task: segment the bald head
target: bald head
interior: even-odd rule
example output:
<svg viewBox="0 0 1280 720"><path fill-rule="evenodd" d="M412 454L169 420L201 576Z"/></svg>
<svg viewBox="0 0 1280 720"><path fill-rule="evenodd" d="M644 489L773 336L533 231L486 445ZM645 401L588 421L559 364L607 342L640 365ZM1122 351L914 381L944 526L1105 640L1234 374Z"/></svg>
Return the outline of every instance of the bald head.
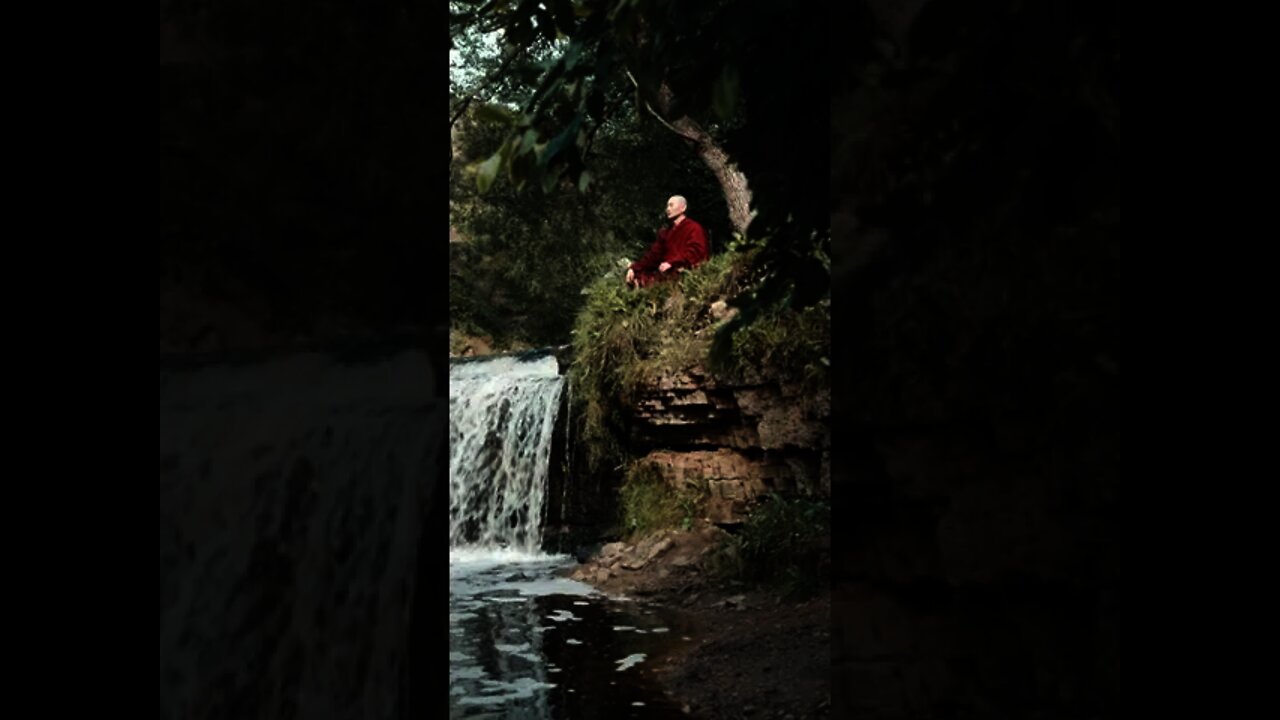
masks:
<svg viewBox="0 0 1280 720"><path fill-rule="evenodd" d="M666 210L666 214L668 219L679 222L680 217L684 215L687 210L687 200L682 196L677 195L672 197L667 201Z"/></svg>

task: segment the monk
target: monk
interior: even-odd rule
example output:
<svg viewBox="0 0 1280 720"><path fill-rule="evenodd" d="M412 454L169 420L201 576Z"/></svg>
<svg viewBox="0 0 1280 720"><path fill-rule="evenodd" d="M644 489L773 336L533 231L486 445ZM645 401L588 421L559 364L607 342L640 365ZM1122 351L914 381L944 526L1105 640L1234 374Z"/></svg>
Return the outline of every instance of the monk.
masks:
<svg viewBox="0 0 1280 720"><path fill-rule="evenodd" d="M678 194L668 199L666 207L666 217L673 222L672 227L659 229L657 239L641 259L631 264L627 271L626 281L627 287L647 287L658 281L676 277L681 270L695 267L708 259L708 245L705 232L699 223L687 217L687 200Z"/></svg>

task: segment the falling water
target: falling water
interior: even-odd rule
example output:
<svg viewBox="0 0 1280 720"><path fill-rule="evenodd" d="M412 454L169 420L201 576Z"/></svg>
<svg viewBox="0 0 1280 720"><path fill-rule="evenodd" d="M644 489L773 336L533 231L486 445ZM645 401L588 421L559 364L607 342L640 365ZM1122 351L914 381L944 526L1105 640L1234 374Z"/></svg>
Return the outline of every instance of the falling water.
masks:
<svg viewBox="0 0 1280 720"><path fill-rule="evenodd" d="M649 674L632 665L677 640L674 623L601 594L591 586L564 576L575 563L573 556L543 553L540 547L551 456L551 442L563 387L555 356L529 361L508 357L457 363L450 371L450 719L457 720L488 718L543 720L634 716L635 707L645 707L646 717L685 717L678 705L663 695Z"/></svg>
<svg viewBox="0 0 1280 720"><path fill-rule="evenodd" d="M508 357L456 364L450 371L450 549L509 550L531 554L540 552L552 437L563 383L555 356L530 360Z"/></svg>
<svg viewBox="0 0 1280 720"><path fill-rule="evenodd" d="M567 479L572 478L572 426L573 392L572 377L567 378L567 399L566 406L568 414L565 424L565 440L564 444L565 454L564 475L566 481L561 484L562 493L560 509L560 525L567 527L567 519L569 515L568 495L567 491L569 484Z"/></svg>

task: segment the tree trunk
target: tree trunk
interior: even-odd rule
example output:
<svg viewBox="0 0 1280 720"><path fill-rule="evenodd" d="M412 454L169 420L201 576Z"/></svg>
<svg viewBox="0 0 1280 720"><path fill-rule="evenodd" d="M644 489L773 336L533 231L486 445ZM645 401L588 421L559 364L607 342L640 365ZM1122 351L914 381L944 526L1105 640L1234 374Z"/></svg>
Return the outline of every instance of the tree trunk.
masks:
<svg viewBox="0 0 1280 720"><path fill-rule="evenodd" d="M657 100L660 117L668 127L688 140L694 147L695 151L717 178L725 198L734 231L745 236L747 228L754 216L750 206L752 197L745 175L730 160L728 155L698 123L686 115L671 121L666 119L671 106L672 92L664 82L660 87Z"/></svg>

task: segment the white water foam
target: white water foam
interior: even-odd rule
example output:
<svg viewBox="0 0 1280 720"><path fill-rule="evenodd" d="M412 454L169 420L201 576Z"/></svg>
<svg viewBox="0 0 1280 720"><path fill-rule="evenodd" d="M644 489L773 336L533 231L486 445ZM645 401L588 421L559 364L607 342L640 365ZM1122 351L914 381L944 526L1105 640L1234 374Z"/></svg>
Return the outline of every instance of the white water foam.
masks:
<svg viewBox="0 0 1280 720"><path fill-rule="evenodd" d="M450 369L450 549L513 554L509 560L535 559L540 555L551 444L564 379L558 374L558 363L553 356L526 361L511 357L457 364Z"/></svg>

